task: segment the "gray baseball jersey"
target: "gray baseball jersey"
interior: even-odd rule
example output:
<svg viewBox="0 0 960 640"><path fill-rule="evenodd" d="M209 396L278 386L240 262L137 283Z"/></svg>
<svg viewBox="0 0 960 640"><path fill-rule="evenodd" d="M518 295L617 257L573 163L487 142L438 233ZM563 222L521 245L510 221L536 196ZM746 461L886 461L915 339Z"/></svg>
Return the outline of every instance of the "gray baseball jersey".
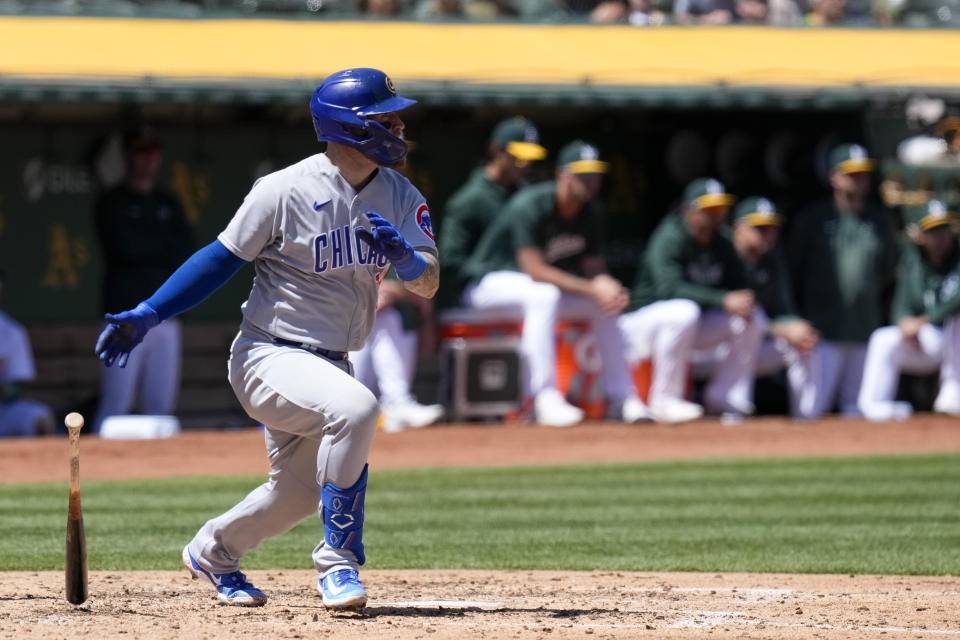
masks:
<svg viewBox="0 0 960 640"><path fill-rule="evenodd" d="M292 528L320 506L321 488L326 482L345 489L357 482L364 468L376 428L378 408L374 395L352 376L349 361L324 358L303 349L274 343L276 337L339 352L359 349L367 338L375 317L378 283L390 263L358 238L355 229L372 227L364 212L375 211L391 222L418 251L436 252L429 213L424 197L400 173L381 167L359 195L323 154L318 154L258 180L218 240L237 256L255 263L255 278L249 298L243 305L244 322L232 348L227 374L238 399L251 417L264 424L271 478L227 512L206 522L188 546L198 565L217 574L236 571L240 557L264 540ZM332 547L322 539L311 556L321 577L341 568L358 568L358 560L349 548Z"/></svg>
<svg viewBox="0 0 960 640"><path fill-rule="evenodd" d="M337 351L359 350L373 326L379 280L389 266L387 259L367 246L354 232L359 227L370 228L365 212L374 210L392 223L415 249L436 253L429 211L423 196L404 176L383 166L359 195L321 152L258 180L218 240L237 256L255 263L255 278L249 298L242 307L245 322L273 336Z"/></svg>

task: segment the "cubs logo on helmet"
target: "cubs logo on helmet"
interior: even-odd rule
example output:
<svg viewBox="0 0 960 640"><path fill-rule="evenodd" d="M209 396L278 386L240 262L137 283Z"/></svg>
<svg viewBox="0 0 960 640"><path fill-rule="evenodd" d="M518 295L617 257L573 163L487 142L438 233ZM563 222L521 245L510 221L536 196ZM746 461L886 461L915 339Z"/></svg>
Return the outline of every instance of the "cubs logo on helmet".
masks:
<svg viewBox="0 0 960 640"><path fill-rule="evenodd" d="M430 239L435 241L434 233L433 233L429 209L425 203L418 208L416 215L417 224L420 228Z"/></svg>

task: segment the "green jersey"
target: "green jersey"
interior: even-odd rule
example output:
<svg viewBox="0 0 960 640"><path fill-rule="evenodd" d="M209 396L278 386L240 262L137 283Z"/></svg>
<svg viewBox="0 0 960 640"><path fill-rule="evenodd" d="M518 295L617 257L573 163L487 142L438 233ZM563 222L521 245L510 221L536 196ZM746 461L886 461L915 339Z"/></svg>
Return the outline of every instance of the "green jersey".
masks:
<svg viewBox="0 0 960 640"><path fill-rule="evenodd" d="M483 167L475 170L468 179L450 198L443 213L438 241L439 259L441 267L441 285L443 289L438 301L441 306L449 306L457 304L461 292L468 279L462 270L483 233L497 217L510 193L506 188L487 177Z"/></svg>
<svg viewBox="0 0 960 640"><path fill-rule="evenodd" d="M883 308L883 294L893 275L896 258L896 243L892 225L886 213L869 205L860 215L838 212L832 200L825 200L799 212L787 239L788 257L794 289L801 312L827 340L866 342L873 330L885 323L886 317Z"/></svg>
<svg viewBox="0 0 960 640"><path fill-rule="evenodd" d="M796 309L786 261L778 247L774 247L753 264L744 259L744 266L758 305L762 308L773 323L798 319L799 315Z"/></svg>
<svg viewBox="0 0 960 640"><path fill-rule="evenodd" d="M940 269L934 268L924 257L919 247L911 243L905 249L900 259L897 284L892 307L893 322L898 322L904 318L925 315L933 325L941 326L948 319L960 312L960 248L956 247Z"/></svg>
<svg viewBox="0 0 960 640"><path fill-rule="evenodd" d="M705 308L722 308L724 296L730 291L748 288L748 281L744 267L728 234L722 231L717 232L707 245L699 245L689 233L682 213L670 213L655 229L639 264L637 276L631 295L631 307L635 309L660 300L680 298L693 300Z"/></svg>
<svg viewBox="0 0 960 640"><path fill-rule="evenodd" d="M599 205L593 201L587 203L576 216L568 219L558 214L556 202L556 182L550 181L523 188L510 199L503 210L485 232L466 266L465 273L474 281L478 281L488 272L519 269L516 259L517 250L528 247L539 248L542 252L546 263L575 275L581 275L581 264L584 256L601 254L602 247L602 215Z"/></svg>

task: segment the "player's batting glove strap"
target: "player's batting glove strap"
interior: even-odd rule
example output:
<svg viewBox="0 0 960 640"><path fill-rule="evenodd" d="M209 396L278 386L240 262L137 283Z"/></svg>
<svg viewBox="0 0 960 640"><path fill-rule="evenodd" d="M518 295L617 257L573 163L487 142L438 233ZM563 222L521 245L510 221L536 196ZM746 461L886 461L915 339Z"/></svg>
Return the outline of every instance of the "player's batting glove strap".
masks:
<svg viewBox="0 0 960 640"><path fill-rule="evenodd" d="M95 352L98 357L106 366L110 366L116 361L119 367L125 367L131 351L141 342L148 331L160 322L157 312L146 303L141 303L134 309L115 314L106 314L104 318L108 324L101 333L96 343Z"/></svg>
<svg viewBox="0 0 960 640"><path fill-rule="evenodd" d="M383 255L393 264L398 277L402 280L408 281L417 279L426 269L426 260L414 250L394 225L375 212L369 210L366 214L372 226L369 231L362 228L357 229L356 234L375 251Z"/></svg>

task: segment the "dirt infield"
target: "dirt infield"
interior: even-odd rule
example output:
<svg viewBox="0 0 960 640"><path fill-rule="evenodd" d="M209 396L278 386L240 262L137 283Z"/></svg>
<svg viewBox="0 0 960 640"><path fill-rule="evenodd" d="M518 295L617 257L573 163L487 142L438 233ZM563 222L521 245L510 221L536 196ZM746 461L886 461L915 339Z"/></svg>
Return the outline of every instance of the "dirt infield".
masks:
<svg viewBox="0 0 960 640"><path fill-rule="evenodd" d="M109 638L337 638L586 638L960 638L960 577L932 577L598 572L464 571L363 571L372 602L363 614L330 614L322 608L314 586L315 573L296 571L251 571L250 578L272 598L265 608L247 610L218 605L209 585L191 581L185 572L91 572L90 601L76 607L65 602L63 572L5 572L0 583L0 639ZM590 424L568 429L546 429L527 426L446 426L396 434L378 434L370 460L373 469L431 466L541 464L746 456L873 454L960 450L960 420L922 415L907 424L872 424L835 418L811 424L759 418L731 428L709 420L678 427ZM81 441L81 473L83 480L180 475L214 475L267 472L261 432L251 431L193 433L163 441L105 441L89 437ZM0 450L0 483L67 480L66 439L4 441Z"/></svg>
<svg viewBox="0 0 960 640"><path fill-rule="evenodd" d="M313 585L315 573L299 571L252 571L249 577L272 598L264 608L244 609L219 605L209 584L192 583L185 572L94 572L90 577L91 600L77 608L64 601L62 573L4 573L0 614L0 638L148 638L231 639L292 638L396 638L404 640L419 638L780 638L789 639L960 638L960 579L916 577L595 572L364 571L372 600L363 614L331 614L323 609Z"/></svg>

